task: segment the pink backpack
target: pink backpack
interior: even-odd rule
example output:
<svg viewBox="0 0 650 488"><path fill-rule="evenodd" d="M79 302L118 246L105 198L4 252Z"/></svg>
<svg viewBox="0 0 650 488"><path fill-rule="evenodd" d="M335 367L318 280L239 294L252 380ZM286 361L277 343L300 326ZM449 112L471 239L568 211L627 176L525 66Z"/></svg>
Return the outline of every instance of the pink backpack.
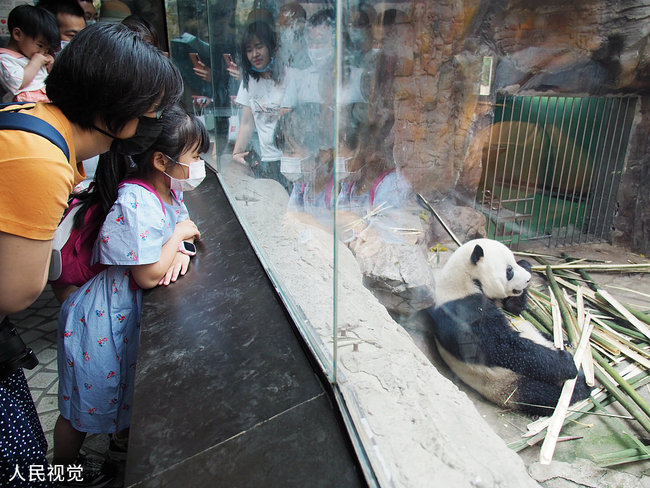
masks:
<svg viewBox="0 0 650 488"><path fill-rule="evenodd" d="M73 199L63 219L57 228L53 241L53 248L48 283L64 286L71 285L80 287L108 266L101 263L90 264L92 256L93 247L98 235L99 227L96 231L88 232L90 222L94 221L97 213L101 211L99 204L95 204L88 209L85 216L83 225L79 228L73 228L74 216L79 209L79 200ZM143 187L156 195L160 202L164 214L166 215L165 207L161 198L152 186L142 180L134 179L128 179L120 183L120 187L127 183L136 184Z"/></svg>

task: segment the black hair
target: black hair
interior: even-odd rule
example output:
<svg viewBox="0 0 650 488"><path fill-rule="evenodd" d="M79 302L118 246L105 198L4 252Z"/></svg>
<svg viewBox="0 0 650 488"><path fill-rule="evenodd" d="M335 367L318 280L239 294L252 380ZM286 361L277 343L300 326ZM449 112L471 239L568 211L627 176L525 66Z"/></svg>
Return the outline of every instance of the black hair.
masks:
<svg viewBox="0 0 650 488"><path fill-rule="evenodd" d="M333 27L335 23L335 13L334 9L330 8L327 8L320 10L310 16L307 22L309 26L316 26L325 25Z"/></svg>
<svg viewBox="0 0 650 488"><path fill-rule="evenodd" d="M162 131L157 139L148 150L140 154L131 156L136 166L134 176L147 176L153 169L150 163L154 152L160 152L175 160L187 151L196 147L200 153L208 152L210 142L209 134L203 122L195 116L188 113L176 104L164 112L162 117L163 123Z"/></svg>
<svg viewBox="0 0 650 488"><path fill-rule="evenodd" d="M247 55L247 45L253 38L257 38L263 44L268 48L271 58L274 58L277 48L277 40L276 35L272 28L267 22L261 21L254 21L249 24L242 39L240 48L243 68L243 79L244 87L247 88L249 79L252 76L256 81L261 77L261 73L255 72L252 67ZM281 75L279 70L280 66L272 66L272 77L276 82L280 79Z"/></svg>
<svg viewBox="0 0 650 488"><path fill-rule="evenodd" d="M101 205L101 212L96 212L93 221L88 224L90 228L85 228L84 232L97 232L117 198L119 186L122 181L130 177L145 178L153 172L153 167L151 163L154 153L158 151L176 160L183 153L197 146L199 153L204 153L208 151L210 143L209 134L205 126L196 116L188 114L177 104L164 111L161 120L163 125L160 135L148 150L143 153L129 157L110 151L101 155L97 166L92 187L74 196L81 201L81 206L74 218L74 227L79 229L83 226L86 213L93 205L97 204Z"/></svg>
<svg viewBox="0 0 650 488"><path fill-rule="evenodd" d="M123 24L100 22L81 30L59 54L46 81L46 94L53 104L58 107L69 120L83 128L93 128L97 118L104 122L110 132L118 132L130 121L152 110L155 105L157 110L163 110L173 105L179 98L184 87L179 71L163 53Z"/></svg>
<svg viewBox="0 0 650 488"><path fill-rule="evenodd" d="M159 41L159 37L153 24L144 18L136 14L131 14L122 20L121 23L125 25L135 32L139 34L144 40L157 47L160 48Z"/></svg>
<svg viewBox="0 0 650 488"><path fill-rule="evenodd" d="M12 30L17 27L27 36L35 39L41 36L51 50L58 50L60 43L60 37L57 22L55 17L50 11L37 7L25 4L16 7L10 11L7 21L7 25L10 35Z"/></svg>
<svg viewBox="0 0 650 488"><path fill-rule="evenodd" d="M77 17L81 17L85 20L85 14L82 7L79 4L77 0L40 0L37 4L37 6L48 10L56 16L60 13L67 14Z"/></svg>

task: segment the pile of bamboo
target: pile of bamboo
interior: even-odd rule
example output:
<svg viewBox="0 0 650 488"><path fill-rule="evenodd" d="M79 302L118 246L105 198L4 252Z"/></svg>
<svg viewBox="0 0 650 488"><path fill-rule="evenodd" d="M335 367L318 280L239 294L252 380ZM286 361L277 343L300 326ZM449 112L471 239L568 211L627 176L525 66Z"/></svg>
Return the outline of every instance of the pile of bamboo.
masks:
<svg viewBox="0 0 650 488"><path fill-rule="evenodd" d="M541 264L532 270L543 276L546 283L543 290L538 287L531 287L529 305L522 317L544 332L551 334L557 347L569 344L576 366L583 371L588 384L595 387L590 398L568 407L575 381L571 379L565 383L560 399L551 416L541 418L530 424L523 440L509 445L516 451L543 441L540 456L540 463L547 464L551 461L557 441L574 439L570 437L561 438L559 434L564 425L586 415L604 415L617 418L620 422L637 422L641 433L635 435L629 423L625 430L630 439L631 448L622 451L601 455L595 460L602 466L610 466L650 459L650 443L642 440L650 438L650 407L639 393L639 389L650 383L650 315L648 310L640 310L620 302L590 277L589 272L642 273L650 272L650 263L617 265L577 260L563 255L564 264L550 265L544 256L528 254ZM617 401L630 415L614 415L604 408ZM645 295L648 299L650 310L650 296Z"/></svg>

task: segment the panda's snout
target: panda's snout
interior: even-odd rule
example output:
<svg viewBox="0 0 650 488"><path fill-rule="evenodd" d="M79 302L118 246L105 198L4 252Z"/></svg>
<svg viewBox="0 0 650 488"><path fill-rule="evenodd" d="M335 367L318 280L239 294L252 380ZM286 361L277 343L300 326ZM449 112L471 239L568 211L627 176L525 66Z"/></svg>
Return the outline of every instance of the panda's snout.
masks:
<svg viewBox="0 0 650 488"><path fill-rule="evenodd" d="M525 279L521 281L523 281L523 286L520 290L516 288L511 290L512 295L515 296L521 295L529 285L531 280L532 276L530 273L526 272Z"/></svg>

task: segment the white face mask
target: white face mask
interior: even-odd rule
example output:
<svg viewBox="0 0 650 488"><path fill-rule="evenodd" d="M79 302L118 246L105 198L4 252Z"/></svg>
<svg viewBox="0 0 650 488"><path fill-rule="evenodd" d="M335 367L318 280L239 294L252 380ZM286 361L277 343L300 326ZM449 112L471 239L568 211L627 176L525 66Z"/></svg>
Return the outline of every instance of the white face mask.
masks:
<svg viewBox="0 0 650 488"><path fill-rule="evenodd" d="M164 174L170 178L170 189L176 191L190 191L196 188L204 179L206 175L205 166L205 162L202 160L198 160L187 164L176 161L174 163L189 167L189 176L185 179L177 179L165 172ZM167 156L170 160L175 161L168 156Z"/></svg>
<svg viewBox="0 0 650 488"><path fill-rule="evenodd" d="M61 51L68 45L70 41L66 41L62 40L61 42L60 40L60 49Z"/></svg>
<svg viewBox="0 0 650 488"><path fill-rule="evenodd" d="M337 180L341 180L346 178L355 173L350 171L348 162L354 158L352 157L336 157L335 162L335 172Z"/></svg>
<svg viewBox="0 0 650 488"><path fill-rule="evenodd" d="M303 158L295 157L289 157L283 156L280 161L281 161L280 171L289 181L296 181L306 173L312 171L313 171L313 164L307 164L310 159L309 156Z"/></svg>

